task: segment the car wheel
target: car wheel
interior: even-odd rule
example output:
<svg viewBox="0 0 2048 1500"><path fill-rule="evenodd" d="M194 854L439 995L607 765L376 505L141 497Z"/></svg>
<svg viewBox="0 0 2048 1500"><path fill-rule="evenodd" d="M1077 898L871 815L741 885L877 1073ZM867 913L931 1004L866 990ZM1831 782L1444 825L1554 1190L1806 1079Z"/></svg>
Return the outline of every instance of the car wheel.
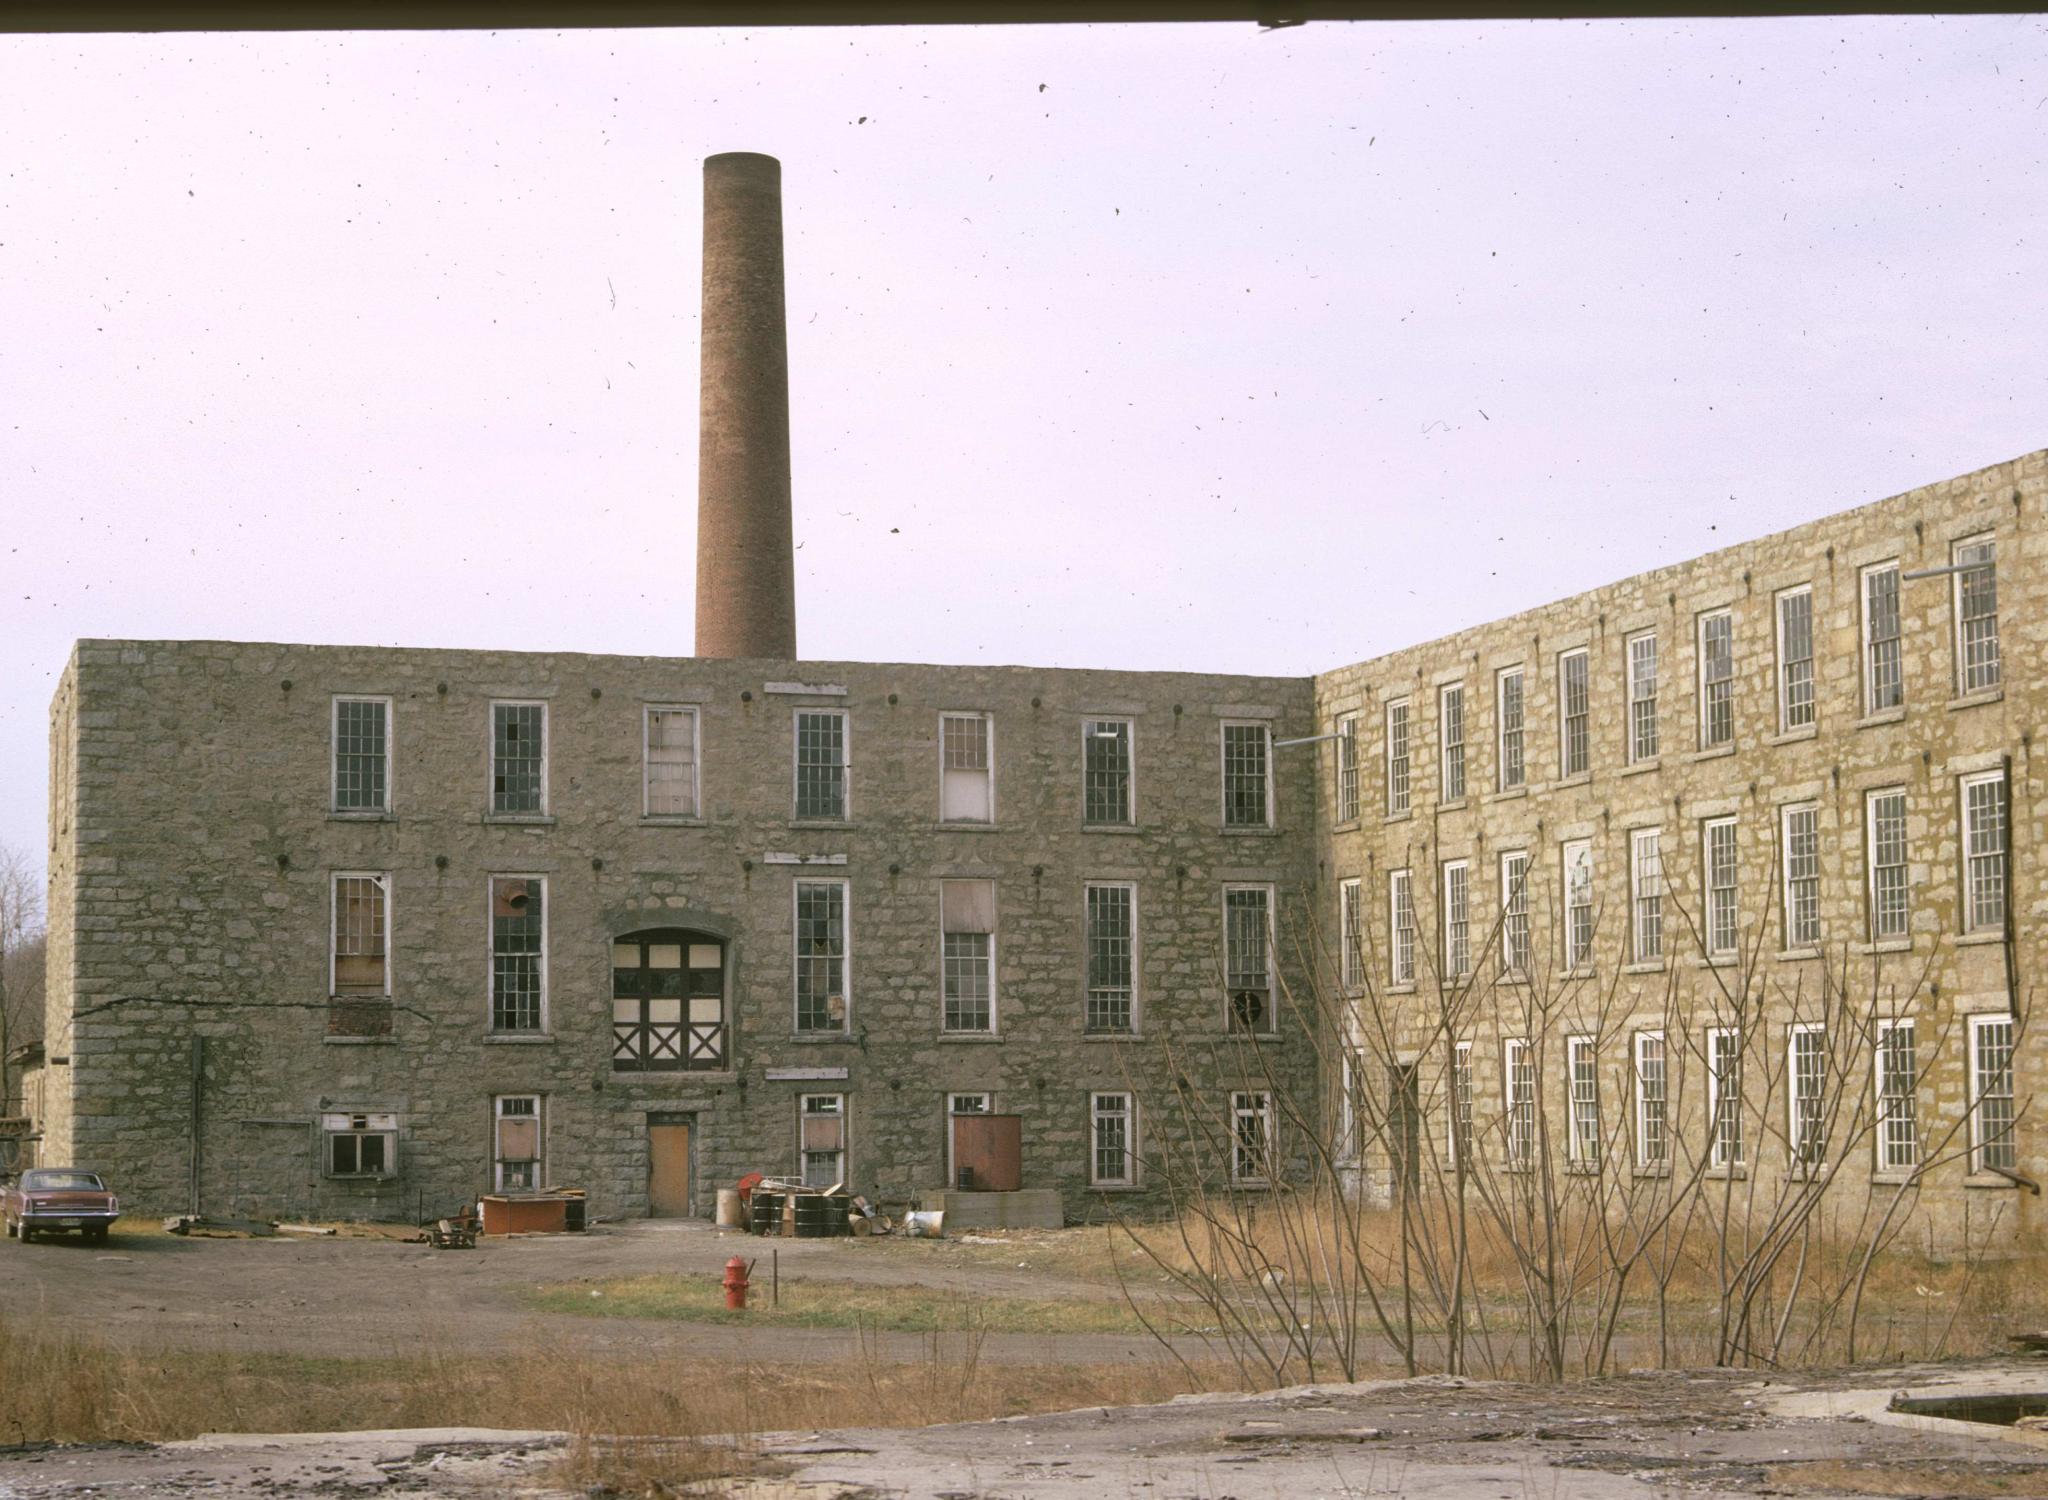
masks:
<svg viewBox="0 0 2048 1500"><path fill-rule="evenodd" d="M104 1244L108 1237L108 1228L104 1226L98 1226L86 1230L85 1237L87 1242L93 1244Z"/></svg>
<svg viewBox="0 0 2048 1500"><path fill-rule="evenodd" d="M16 1237L21 1244L29 1244L33 1238L33 1232L25 1222L18 1222L16 1230Z"/></svg>

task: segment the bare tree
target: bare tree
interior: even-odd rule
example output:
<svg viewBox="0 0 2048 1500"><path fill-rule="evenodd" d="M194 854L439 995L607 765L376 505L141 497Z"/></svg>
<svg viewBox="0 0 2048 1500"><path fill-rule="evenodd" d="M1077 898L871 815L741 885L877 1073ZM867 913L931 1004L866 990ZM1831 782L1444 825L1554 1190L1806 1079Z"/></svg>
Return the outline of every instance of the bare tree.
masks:
<svg viewBox="0 0 2048 1500"><path fill-rule="evenodd" d="M11 847L0 844L0 1114L10 1113L16 1100L11 1055L17 1046L40 1035L44 988L42 971L46 940L42 892L27 857Z"/></svg>

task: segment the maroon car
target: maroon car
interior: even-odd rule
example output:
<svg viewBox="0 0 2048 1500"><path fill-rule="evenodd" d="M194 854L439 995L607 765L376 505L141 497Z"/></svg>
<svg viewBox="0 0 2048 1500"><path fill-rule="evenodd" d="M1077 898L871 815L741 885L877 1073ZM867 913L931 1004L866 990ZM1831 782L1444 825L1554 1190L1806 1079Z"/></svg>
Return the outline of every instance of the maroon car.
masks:
<svg viewBox="0 0 2048 1500"><path fill-rule="evenodd" d="M118 1214L118 1201L95 1172L68 1169L31 1169L0 1189L0 1213L8 1236L26 1243L38 1234L77 1233L89 1241L104 1242Z"/></svg>

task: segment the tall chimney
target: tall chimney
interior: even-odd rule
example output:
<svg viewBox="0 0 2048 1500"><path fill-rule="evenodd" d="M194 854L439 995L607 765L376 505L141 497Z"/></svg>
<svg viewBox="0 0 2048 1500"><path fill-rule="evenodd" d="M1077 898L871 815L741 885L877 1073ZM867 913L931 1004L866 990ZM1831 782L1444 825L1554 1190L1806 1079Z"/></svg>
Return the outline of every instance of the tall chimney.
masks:
<svg viewBox="0 0 2048 1500"><path fill-rule="evenodd" d="M700 450L695 649L699 657L796 657L789 445L788 388L779 161L765 154L734 152L709 156L704 163L704 211Z"/></svg>

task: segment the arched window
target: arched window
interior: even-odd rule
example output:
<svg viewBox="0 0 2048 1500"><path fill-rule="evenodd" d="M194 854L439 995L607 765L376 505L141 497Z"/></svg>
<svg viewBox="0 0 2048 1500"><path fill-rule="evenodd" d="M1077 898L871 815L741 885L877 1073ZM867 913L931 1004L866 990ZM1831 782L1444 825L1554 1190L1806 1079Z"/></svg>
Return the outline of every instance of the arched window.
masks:
<svg viewBox="0 0 2048 1500"><path fill-rule="evenodd" d="M613 941L614 1070L619 1071L675 1071L720 1070L727 1066L728 1050L724 941L712 935L680 929L658 929L622 935Z"/></svg>

